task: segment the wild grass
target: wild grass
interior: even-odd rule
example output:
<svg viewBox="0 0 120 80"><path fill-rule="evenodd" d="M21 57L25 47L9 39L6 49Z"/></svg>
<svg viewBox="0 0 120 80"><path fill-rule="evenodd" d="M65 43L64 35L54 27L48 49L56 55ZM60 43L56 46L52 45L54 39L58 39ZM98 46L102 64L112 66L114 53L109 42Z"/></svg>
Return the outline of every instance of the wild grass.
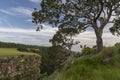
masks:
<svg viewBox="0 0 120 80"><path fill-rule="evenodd" d="M16 50L18 49L14 48L0 48L0 57L13 56L24 55L31 56L35 55L36 56L40 56L38 54L27 52L21 52Z"/></svg>
<svg viewBox="0 0 120 80"><path fill-rule="evenodd" d="M110 47L104 48L100 55L97 57L90 59L85 59L77 60L72 64L68 66L70 66L69 68L65 70L57 71L50 76L42 80L120 80L120 45L119 47L113 46L115 47ZM104 57L110 54L111 52L112 54L112 60L110 62L104 63L102 61L103 57Z"/></svg>

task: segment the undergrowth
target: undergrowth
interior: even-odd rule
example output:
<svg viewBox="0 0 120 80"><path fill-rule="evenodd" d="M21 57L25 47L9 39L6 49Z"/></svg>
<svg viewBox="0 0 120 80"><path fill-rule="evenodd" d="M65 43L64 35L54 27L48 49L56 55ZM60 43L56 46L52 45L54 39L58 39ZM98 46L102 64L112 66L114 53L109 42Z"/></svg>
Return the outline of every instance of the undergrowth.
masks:
<svg viewBox="0 0 120 80"><path fill-rule="evenodd" d="M115 46L111 47L104 47L103 51L96 57L95 58L83 59L85 58L78 60L77 59L73 61L75 62L70 64L69 63L69 68L65 70L63 70L57 71L57 70L51 75L47 77L46 77L43 79L41 80L120 80L120 43L116 43ZM108 58L111 57L110 59L112 60L104 62L103 63L103 59Z"/></svg>

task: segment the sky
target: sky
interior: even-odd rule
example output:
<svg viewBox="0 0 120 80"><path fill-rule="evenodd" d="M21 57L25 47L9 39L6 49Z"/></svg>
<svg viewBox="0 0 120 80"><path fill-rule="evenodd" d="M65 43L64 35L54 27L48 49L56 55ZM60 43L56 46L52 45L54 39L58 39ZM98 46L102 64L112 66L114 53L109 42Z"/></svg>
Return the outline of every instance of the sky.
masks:
<svg viewBox="0 0 120 80"><path fill-rule="evenodd" d="M44 24L44 29L39 32L36 32L36 29L37 25L33 23L32 22L32 18L31 13L33 12L34 8L40 9L40 0L0 0L1 1L0 4L0 41L9 42L19 43L26 44L34 45L47 46L51 46L51 43L49 43L49 39L51 39L53 35L54 35L57 30L57 28L52 28L51 26L45 25ZM95 35L92 29L90 29L85 32L80 34L77 36L75 36L75 40L79 40L82 43L79 43L85 45L89 46L92 46L96 44L96 40ZM103 37L104 45L109 46L110 46L117 42L120 42L120 37L114 36L108 31L108 28L105 28L103 35ZM73 50L78 51L80 51L79 45L73 47ZM110 24L106 26L111 26L111 24Z"/></svg>

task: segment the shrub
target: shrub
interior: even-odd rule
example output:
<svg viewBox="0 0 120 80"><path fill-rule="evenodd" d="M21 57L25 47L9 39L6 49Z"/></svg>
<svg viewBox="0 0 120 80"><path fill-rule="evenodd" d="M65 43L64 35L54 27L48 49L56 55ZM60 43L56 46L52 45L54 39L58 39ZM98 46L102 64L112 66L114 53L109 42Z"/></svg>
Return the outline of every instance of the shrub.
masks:
<svg viewBox="0 0 120 80"><path fill-rule="evenodd" d="M97 52L96 48L84 47L81 52L83 56L84 55L96 54L96 50Z"/></svg>
<svg viewBox="0 0 120 80"><path fill-rule="evenodd" d="M23 47L21 47L17 48L18 51L23 52L29 52L29 50L28 49Z"/></svg>
<svg viewBox="0 0 120 80"><path fill-rule="evenodd" d="M119 43L117 43L114 45L118 50L120 54L120 41Z"/></svg>

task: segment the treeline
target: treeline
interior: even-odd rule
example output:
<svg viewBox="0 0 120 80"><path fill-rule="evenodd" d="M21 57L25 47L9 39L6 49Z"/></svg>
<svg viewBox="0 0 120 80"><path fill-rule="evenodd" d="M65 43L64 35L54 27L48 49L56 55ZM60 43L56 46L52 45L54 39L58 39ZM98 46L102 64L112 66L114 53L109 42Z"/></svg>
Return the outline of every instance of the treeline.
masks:
<svg viewBox="0 0 120 80"><path fill-rule="evenodd" d="M21 47L34 48L48 48L46 47L41 46L31 45L20 44L14 43L4 42L0 42L0 48L17 48Z"/></svg>
<svg viewBox="0 0 120 80"><path fill-rule="evenodd" d="M4 42L0 42L0 48L17 48L18 51L22 51L25 52L23 51L27 52L30 51L36 53L45 53L45 52L48 48L49 47L38 46L34 45L30 45L20 44L14 43ZM37 49L37 50L36 51L36 49Z"/></svg>

